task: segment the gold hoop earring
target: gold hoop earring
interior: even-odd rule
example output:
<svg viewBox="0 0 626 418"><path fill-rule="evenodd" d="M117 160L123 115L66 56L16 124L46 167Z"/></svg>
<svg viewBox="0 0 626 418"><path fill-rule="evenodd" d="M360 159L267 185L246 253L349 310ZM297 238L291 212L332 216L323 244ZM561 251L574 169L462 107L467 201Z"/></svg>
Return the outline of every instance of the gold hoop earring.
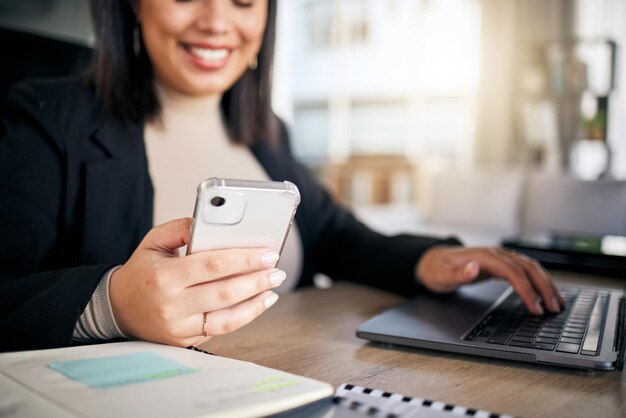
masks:
<svg viewBox="0 0 626 418"><path fill-rule="evenodd" d="M252 60L251 59L248 65L249 70L251 70L252 71L257 69L258 67L258 57L255 55Z"/></svg>
<svg viewBox="0 0 626 418"><path fill-rule="evenodd" d="M133 51L135 55L135 56L139 56L141 52L141 48L140 33L139 25L138 24L134 26L133 33Z"/></svg>

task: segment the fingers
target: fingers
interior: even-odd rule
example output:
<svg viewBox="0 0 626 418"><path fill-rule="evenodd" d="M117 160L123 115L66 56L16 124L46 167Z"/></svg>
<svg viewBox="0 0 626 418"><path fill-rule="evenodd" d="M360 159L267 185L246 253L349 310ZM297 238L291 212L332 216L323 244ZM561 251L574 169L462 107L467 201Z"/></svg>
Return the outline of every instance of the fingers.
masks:
<svg viewBox="0 0 626 418"><path fill-rule="evenodd" d="M560 312L561 307L565 305L565 302L547 273L538 262L524 255L513 252L505 252L505 253L519 264L525 272L527 276L531 281L533 285L539 292L542 298L544 304L551 312L556 313Z"/></svg>
<svg viewBox="0 0 626 418"><path fill-rule="evenodd" d="M252 320L275 302L275 294L266 290L280 285L285 278L285 273L274 269L279 257L278 252L266 248L221 250L201 252L183 257L178 256L178 248L188 243L192 221L189 217L155 227L150 231L128 261L112 274L109 288L111 303L117 322L126 335L145 340L185 346L205 337L192 319L202 316L202 311L221 312L228 309L234 313L233 319L223 313L217 316L223 322L213 326L222 330L214 333L222 333L236 328ZM200 285L202 283L214 283L213 289ZM196 285L194 292L185 292Z"/></svg>
<svg viewBox="0 0 626 418"><path fill-rule="evenodd" d="M146 235L140 246L145 248L168 252L175 254L175 250L189 243L191 226L193 222L192 218L181 218L157 226L151 229Z"/></svg>
<svg viewBox="0 0 626 418"><path fill-rule="evenodd" d="M498 248L475 248L456 253L453 258L462 258L456 261L466 263L468 259L477 261L480 265L480 270L508 281L532 313L537 315L541 315L545 312L538 298L543 299L545 307L552 312L557 313L564 302L550 278L537 262L525 256Z"/></svg>
<svg viewBox="0 0 626 418"><path fill-rule="evenodd" d="M507 280L518 294L531 313L538 315L545 313L539 301L539 294L547 309L556 314L565 303L549 276L537 262L523 255L497 248L464 248L444 246L435 246L425 252L419 262L416 271L418 279L430 290L438 292L444 292L451 291L463 284L471 282L488 275L499 277Z"/></svg>
<svg viewBox="0 0 626 418"><path fill-rule="evenodd" d="M231 307L211 312L207 314L207 334L213 336L229 333L249 323L275 304L279 297L277 294L271 291L267 291Z"/></svg>
<svg viewBox="0 0 626 418"><path fill-rule="evenodd" d="M232 332L251 322L276 303L279 298L277 294L271 291L266 291L240 303L227 308L210 312L206 316L206 329L207 337L204 337L203 333L205 329L204 322L204 318L202 313L196 314L188 317L184 324L184 337L177 338L187 344L196 344L206 340L211 337Z"/></svg>
<svg viewBox="0 0 626 418"><path fill-rule="evenodd" d="M185 309L187 314L192 314L219 310L239 303L265 291L280 286L286 278L285 272L277 269L265 270L201 284L185 289L182 296L184 301Z"/></svg>
<svg viewBox="0 0 626 418"><path fill-rule="evenodd" d="M180 286L189 287L194 285L228 277L271 268L276 265L280 255L275 251L270 249L257 248L229 249L200 252L176 259L169 260L169 268L172 272L172 276L178 278Z"/></svg>
<svg viewBox="0 0 626 418"><path fill-rule="evenodd" d="M482 270L486 270L493 275L507 280L517 293L531 312L537 315L543 315L543 309L538 301L538 295L526 274L524 270L507 256L505 256L496 249L485 249L474 252L471 257L479 263Z"/></svg>
<svg viewBox="0 0 626 418"><path fill-rule="evenodd" d="M220 335L232 332L251 322L276 303L279 298L277 294L271 291L266 291L231 307L207 313L205 327L204 320L204 314L200 313L188 316L181 320L169 323L165 330L165 334L154 341L183 347L200 344L214 336ZM207 336L203 336L205 331Z"/></svg>

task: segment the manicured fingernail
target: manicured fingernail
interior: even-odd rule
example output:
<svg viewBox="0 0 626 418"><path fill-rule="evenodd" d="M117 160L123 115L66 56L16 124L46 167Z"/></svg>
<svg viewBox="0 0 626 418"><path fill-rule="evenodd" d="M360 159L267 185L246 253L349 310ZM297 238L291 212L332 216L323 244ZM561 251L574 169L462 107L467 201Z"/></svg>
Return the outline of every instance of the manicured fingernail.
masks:
<svg viewBox="0 0 626 418"><path fill-rule="evenodd" d="M275 251L267 251L261 255L261 260L264 265L273 265L279 258L279 254Z"/></svg>
<svg viewBox="0 0 626 418"><path fill-rule="evenodd" d="M534 307L535 305L535 311L537 315L542 315L544 314L544 310L539 301L536 301Z"/></svg>
<svg viewBox="0 0 626 418"><path fill-rule="evenodd" d="M478 274L479 270L479 266L478 262L474 261L470 261L465 265L464 269L464 273L469 276L474 276Z"/></svg>
<svg viewBox="0 0 626 418"><path fill-rule="evenodd" d="M268 308L269 308L276 303L276 302L279 298L278 294L274 293L272 293L268 296L267 296L264 302L266 310Z"/></svg>
<svg viewBox="0 0 626 418"><path fill-rule="evenodd" d="M280 270L276 270L270 274L270 282L272 286L278 286L283 283L283 282L286 278L286 274L284 271Z"/></svg>

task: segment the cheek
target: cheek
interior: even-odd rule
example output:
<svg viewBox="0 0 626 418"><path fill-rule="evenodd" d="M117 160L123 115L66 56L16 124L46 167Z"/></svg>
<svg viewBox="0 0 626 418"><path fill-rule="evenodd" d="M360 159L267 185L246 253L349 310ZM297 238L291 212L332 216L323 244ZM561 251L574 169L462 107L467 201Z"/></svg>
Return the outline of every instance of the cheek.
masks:
<svg viewBox="0 0 626 418"><path fill-rule="evenodd" d="M176 43L180 34L184 32L189 25L191 21L189 14L176 8L160 7L153 7L143 11L141 22L144 41L147 45L148 49L156 51L166 48Z"/></svg>
<svg viewBox="0 0 626 418"><path fill-rule="evenodd" d="M246 44L246 47L258 51L262 42L266 24L266 14L264 10L263 12L253 16L248 17L239 24L239 34Z"/></svg>

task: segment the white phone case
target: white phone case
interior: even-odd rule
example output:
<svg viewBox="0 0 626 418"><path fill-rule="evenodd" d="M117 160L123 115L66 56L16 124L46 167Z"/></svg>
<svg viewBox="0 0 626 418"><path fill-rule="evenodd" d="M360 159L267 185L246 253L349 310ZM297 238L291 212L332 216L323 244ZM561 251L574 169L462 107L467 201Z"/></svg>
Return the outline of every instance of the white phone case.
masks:
<svg viewBox="0 0 626 418"><path fill-rule="evenodd" d="M296 186L289 181L280 182L224 179L218 178L209 178L198 186L197 195L193 218L194 220L190 243L187 249L188 254L200 251L230 248L246 248L261 247L272 248L280 253L283 247L300 201L300 195Z"/></svg>

